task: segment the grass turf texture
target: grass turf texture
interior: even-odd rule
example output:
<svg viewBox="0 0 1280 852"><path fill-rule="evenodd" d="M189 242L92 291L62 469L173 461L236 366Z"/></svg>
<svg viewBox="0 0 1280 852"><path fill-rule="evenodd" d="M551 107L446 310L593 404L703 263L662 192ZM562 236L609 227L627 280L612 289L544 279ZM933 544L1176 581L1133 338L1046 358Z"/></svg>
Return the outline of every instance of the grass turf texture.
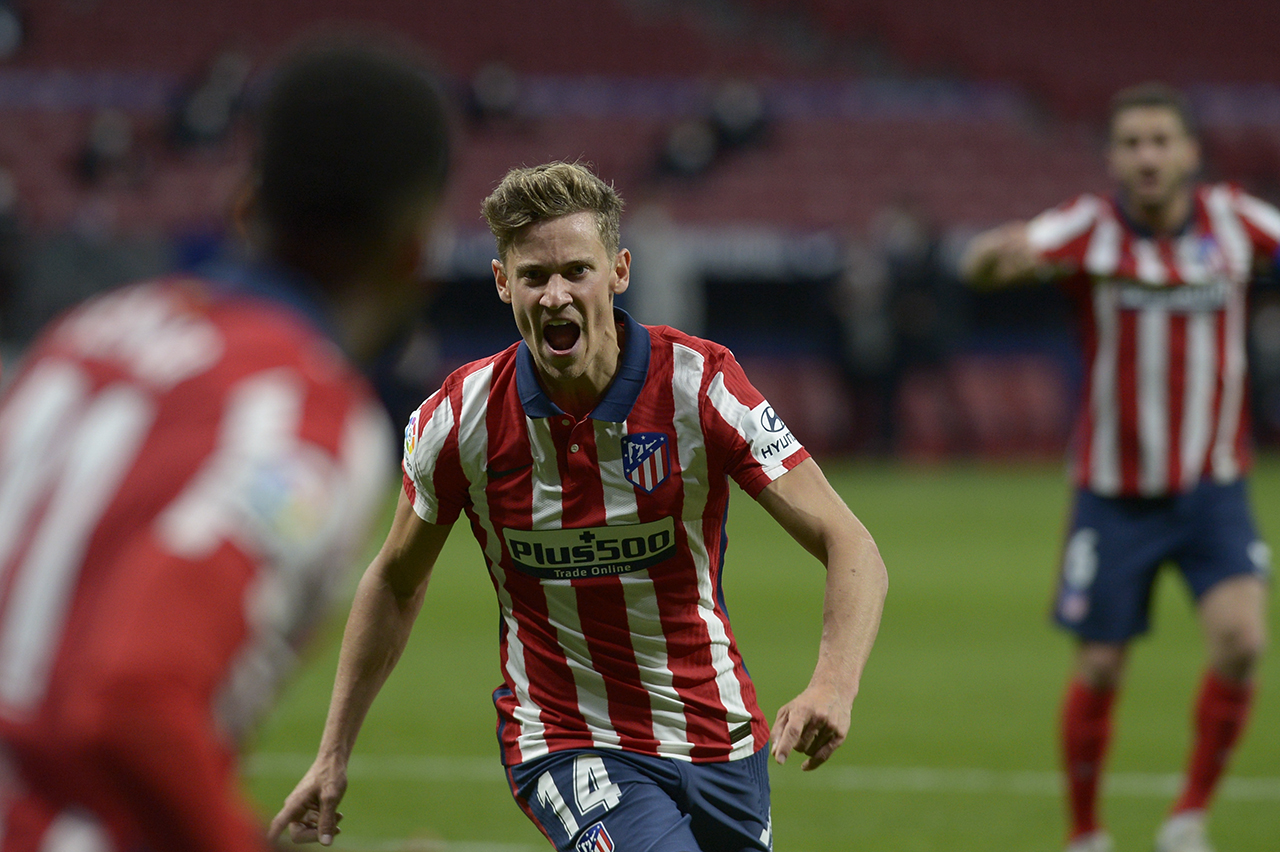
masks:
<svg viewBox="0 0 1280 852"><path fill-rule="evenodd" d="M796 759L772 770L775 847L782 852L845 850L1026 852L1061 849L1064 820L1056 778L1058 705L1070 657L1070 641L1047 621L1069 492L1060 465L915 467L832 461L823 466L836 488L875 536L891 575L883 626L856 704L850 738L825 767L803 774ZM498 682L496 605L476 547L464 524L457 525L442 555L410 645L363 726L343 811L346 815L338 845L357 852L442 849L514 852L550 848L513 803L497 759L490 691ZM1188 746L1190 705L1204 661L1198 629L1180 579L1167 570L1158 589L1152 633L1133 648L1129 684L1120 699L1110 764L1116 783L1104 789L1103 813L1120 849L1147 849L1173 794L1159 791L1181 769ZM805 686L814 662L820 629L822 569L783 533L754 502L738 491L731 502L725 592L737 636L768 718ZM246 764L248 790L264 815L273 813L311 760L326 711L344 612L338 615L262 730ZM1266 662L1250 727L1229 771L1245 792L1219 798L1210 831L1222 852L1273 850L1280 835L1280 684ZM1280 547L1280 458L1263 458L1253 481L1254 507L1265 538Z"/></svg>

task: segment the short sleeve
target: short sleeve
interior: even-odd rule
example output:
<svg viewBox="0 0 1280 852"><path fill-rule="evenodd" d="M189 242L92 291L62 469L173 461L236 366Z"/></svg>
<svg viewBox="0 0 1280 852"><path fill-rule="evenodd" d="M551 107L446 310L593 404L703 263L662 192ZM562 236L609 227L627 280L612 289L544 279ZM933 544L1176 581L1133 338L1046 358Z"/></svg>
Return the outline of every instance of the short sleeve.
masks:
<svg viewBox="0 0 1280 852"><path fill-rule="evenodd" d="M430 397L411 415L405 431L402 467L404 491L419 517L430 523L451 524L460 514L464 501L456 482L460 474L457 463L456 421L452 400L443 388ZM451 471L457 472L458 476L450 475Z"/></svg>
<svg viewBox="0 0 1280 852"><path fill-rule="evenodd" d="M705 427L708 433L708 446L717 447L726 453L724 469L753 499L770 483L807 458L809 454L760 392L751 384L739 363L725 349L711 376L706 395Z"/></svg>

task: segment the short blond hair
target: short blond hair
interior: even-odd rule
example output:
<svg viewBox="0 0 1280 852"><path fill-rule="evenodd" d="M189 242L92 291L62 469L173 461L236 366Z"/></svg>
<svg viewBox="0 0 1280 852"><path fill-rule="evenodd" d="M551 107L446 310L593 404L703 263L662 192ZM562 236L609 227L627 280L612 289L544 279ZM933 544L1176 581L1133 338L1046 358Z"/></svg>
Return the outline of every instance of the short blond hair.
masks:
<svg viewBox="0 0 1280 852"><path fill-rule="evenodd" d="M533 223L582 212L594 213L600 239L611 258L618 252L620 244L620 220L624 202L613 187L602 180L586 164L555 161L541 165L510 170L489 197L484 200L481 211L495 239L500 260L505 263L508 252L521 229Z"/></svg>

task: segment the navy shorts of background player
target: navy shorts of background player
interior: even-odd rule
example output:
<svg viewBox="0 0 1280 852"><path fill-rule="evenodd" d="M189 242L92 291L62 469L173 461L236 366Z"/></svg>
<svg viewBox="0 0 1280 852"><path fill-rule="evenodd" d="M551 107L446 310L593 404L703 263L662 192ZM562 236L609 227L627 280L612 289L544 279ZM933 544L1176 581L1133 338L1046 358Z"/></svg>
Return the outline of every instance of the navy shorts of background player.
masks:
<svg viewBox="0 0 1280 852"><path fill-rule="evenodd" d="M517 803L537 824L559 852L755 852L772 850L767 747L747 758L730 762L698 763L603 749L567 750L508 768L508 780Z"/></svg>
<svg viewBox="0 0 1280 852"><path fill-rule="evenodd" d="M1222 485L1205 480L1188 492L1166 497L1103 497L1083 489L1077 491L1072 524L1064 551L1054 618L1060 625L1088 641L1119 643L1147 632L1151 598L1157 574L1164 563L1176 564L1196 601L1216 583L1237 575L1269 575L1270 568L1269 547L1260 539L1247 500L1244 481Z"/></svg>

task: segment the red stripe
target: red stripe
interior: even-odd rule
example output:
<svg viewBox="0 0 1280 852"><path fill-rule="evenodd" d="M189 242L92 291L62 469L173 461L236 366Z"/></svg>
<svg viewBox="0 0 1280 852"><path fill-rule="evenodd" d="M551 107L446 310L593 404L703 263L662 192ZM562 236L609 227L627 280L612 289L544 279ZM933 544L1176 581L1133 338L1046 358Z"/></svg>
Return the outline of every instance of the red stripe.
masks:
<svg viewBox="0 0 1280 852"><path fill-rule="evenodd" d="M1185 402L1185 391L1187 364L1187 347L1186 343L1188 316L1182 313L1172 313L1169 322L1168 371L1168 425L1169 429L1168 452L1168 477L1167 488L1171 491L1180 490L1183 473L1182 466L1182 431Z"/></svg>
<svg viewBox="0 0 1280 852"><path fill-rule="evenodd" d="M1117 403L1119 408L1118 425L1119 432L1118 439L1122 488L1125 493L1137 493L1139 485L1139 443L1137 405L1137 314L1130 310L1119 310L1117 317L1119 331L1117 357Z"/></svg>

